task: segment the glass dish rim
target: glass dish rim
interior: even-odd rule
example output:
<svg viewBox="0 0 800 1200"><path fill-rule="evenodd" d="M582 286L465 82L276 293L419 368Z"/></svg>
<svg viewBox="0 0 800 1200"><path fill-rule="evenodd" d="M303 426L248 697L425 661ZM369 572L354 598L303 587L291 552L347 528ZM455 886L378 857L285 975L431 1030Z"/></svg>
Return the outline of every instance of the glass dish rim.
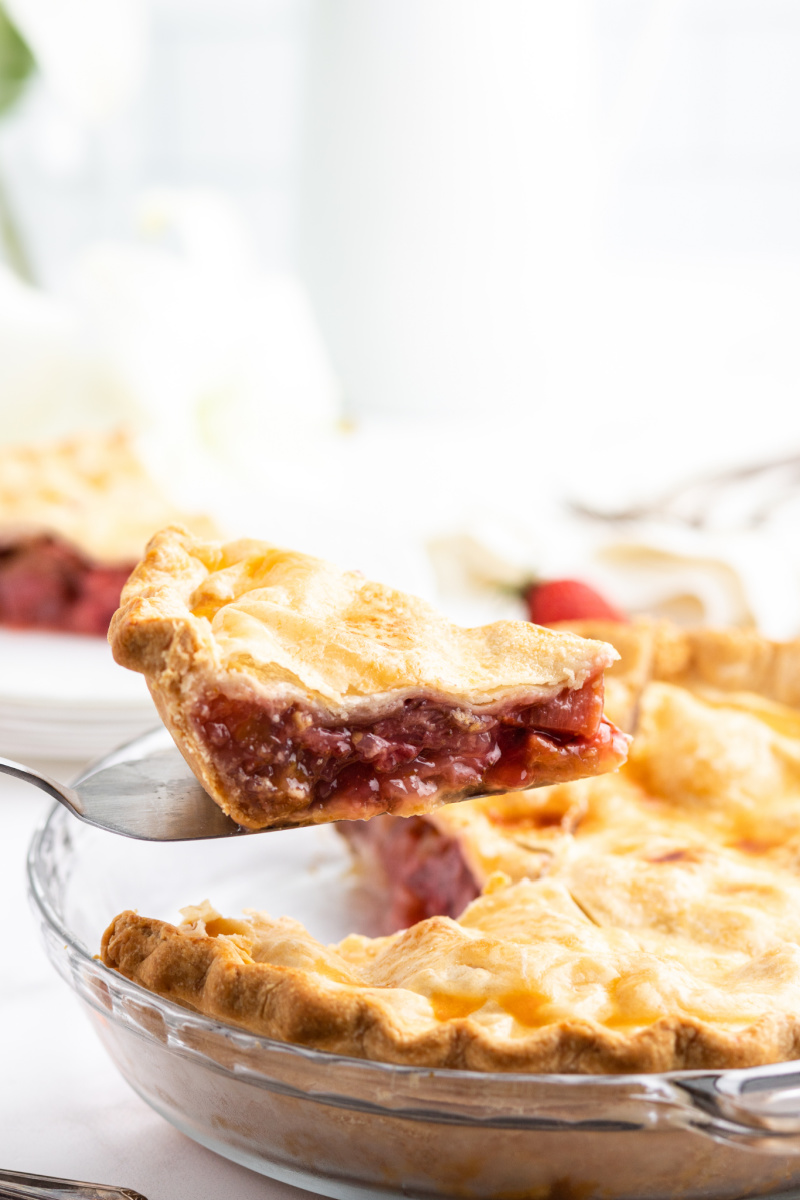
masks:
<svg viewBox="0 0 800 1200"><path fill-rule="evenodd" d="M210 1033L227 1038L245 1038L265 1051L295 1056L306 1062L316 1062L322 1069L337 1064L362 1071L374 1071L388 1078L423 1077L427 1080L438 1079L451 1084L461 1081L479 1081L489 1086L502 1084L528 1087L561 1086L571 1089L583 1087L624 1088L636 1085L655 1089L660 1085L700 1079L719 1080L728 1076L769 1075L771 1067L784 1069L793 1061L800 1067L800 1059L749 1068L689 1069L664 1072L604 1074L562 1073L497 1072L397 1064L339 1054L269 1038L221 1021L190 1009L146 989L109 968L83 945L61 919L48 898L46 886L38 871L38 859L45 838L54 822L70 823L78 820L55 801L32 835L26 858L26 872L29 898L48 927L84 965L113 979L115 986L124 984L178 1020L187 1018ZM209 1058L209 1064L226 1071L225 1067ZM263 1074L255 1066L254 1073Z"/></svg>

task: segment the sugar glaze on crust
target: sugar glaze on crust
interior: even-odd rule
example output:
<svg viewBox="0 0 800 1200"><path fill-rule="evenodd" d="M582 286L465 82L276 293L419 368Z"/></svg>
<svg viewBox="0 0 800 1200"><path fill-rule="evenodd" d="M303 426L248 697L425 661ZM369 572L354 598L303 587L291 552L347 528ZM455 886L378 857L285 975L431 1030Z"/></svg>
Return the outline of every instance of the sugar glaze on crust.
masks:
<svg viewBox="0 0 800 1200"><path fill-rule="evenodd" d="M125 589L109 635L117 661L144 674L164 722L206 789L233 818L250 827L368 816L388 810L410 814L484 790L499 791L593 774L616 767L626 757L626 739L602 719L602 672L617 656L609 646L519 622L501 622L470 630L452 624L423 601L305 555L249 540L224 545L198 541L177 527L156 535Z"/></svg>

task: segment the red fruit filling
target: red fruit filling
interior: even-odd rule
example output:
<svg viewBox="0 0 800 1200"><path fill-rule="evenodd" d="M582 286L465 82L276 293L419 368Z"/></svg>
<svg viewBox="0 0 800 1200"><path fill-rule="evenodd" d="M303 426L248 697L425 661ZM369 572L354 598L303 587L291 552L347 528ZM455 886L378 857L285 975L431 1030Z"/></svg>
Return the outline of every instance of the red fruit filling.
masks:
<svg viewBox="0 0 800 1200"><path fill-rule="evenodd" d="M43 629L105 636L112 616L118 606L122 588L133 566L110 567L94 564L76 550L52 537L37 537L0 549L0 624L21 629Z"/></svg>
<svg viewBox="0 0 800 1200"><path fill-rule="evenodd" d="M603 690L602 676L539 704L509 706L499 712L484 714L425 698L408 699L380 720L325 725L311 711L296 704L283 708L260 699L217 693L207 695L193 712L192 721L228 793L237 797L239 818L257 827L276 821L307 820L324 809L324 819L366 818L382 812L414 814L446 800L564 781L613 768L625 760L628 739L602 717Z"/></svg>
<svg viewBox="0 0 800 1200"><path fill-rule="evenodd" d="M364 864L372 877L377 876L382 896L380 933L391 933L432 916L441 915L457 918L482 889L463 855L461 840L444 832L434 819L425 816L408 818L384 815L370 821L342 821L336 828ZM501 796L481 810L495 830L520 832L556 829L568 834L576 832L585 814L580 798L541 793L538 803L523 792L523 797Z"/></svg>
<svg viewBox="0 0 800 1200"><path fill-rule="evenodd" d="M432 916L441 915L457 918L471 901L480 894L480 888L465 861L457 840L444 834L423 817L414 816L406 819L384 817L368 822L343 822L337 827L355 851L365 859L369 868L377 866L388 887L389 906L385 914L382 932L391 933Z"/></svg>

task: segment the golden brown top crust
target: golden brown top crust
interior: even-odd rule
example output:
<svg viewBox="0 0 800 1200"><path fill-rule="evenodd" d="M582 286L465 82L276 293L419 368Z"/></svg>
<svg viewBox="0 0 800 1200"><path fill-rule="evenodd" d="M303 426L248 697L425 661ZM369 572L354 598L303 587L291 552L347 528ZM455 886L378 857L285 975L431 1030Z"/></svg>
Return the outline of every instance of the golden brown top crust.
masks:
<svg viewBox="0 0 800 1200"><path fill-rule="evenodd" d="M726 692L751 692L784 705L800 708L800 640L779 642L768 639L751 629L680 629L662 621L656 626L653 670L654 678L690 687L707 686Z"/></svg>
<svg viewBox="0 0 800 1200"><path fill-rule="evenodd" d="M636 838L655 838L666 853L691 846L692 860L711 843L743 863L800 863L800 712L748 693L722 693L707 688L701 695L666 683L652 682L641 695L639 725L628 762L618 773L541 789L468 801L429 813L425 819L447 837L455 838L479 887L498 869L514 880L557 872L575 854L616 852Z"/></svg>
<svg viewBox="0 0 800 1200"><path fill-rule="evenodd" d="M558 623L554 627L563 631L568 630L582 636L609 642L618 652L619 658L605 673L605 710L608 718L629 734L634 730L638 714L638 703L643 687L652 676L655 647L655 625L651 620L641 619L628 624L607 620L586 619Z"/></svg>
<svg viewBox="0 0 800 1200"><path fill-rule="evenodd" d="M766 872L706 861L702 865L648 860L636 851L628 856L596 856L572 863L562 877L491 886L456 921L434 916L390 937L374 939L352 934L337 946L323 947L299 923L254 912L236 921L223 919L207 904L185 911L185 922L179 928L124 912L112 923L103 940L103 961L158 993L256 1033L332 1051L387 1061L474 1069L604 1072L743 1065L794 1055L800 1045L800 885L776 884Z"/></svg>
<svg viewBox="0 0 800 1200"><path fill-rule="evenodd" d="M487 709L507 701L546 699L564 689L578 688L617 658L610 646L534 626L527 622L504 621L470 630L450 623L426 602L315 558L258 541L243 540L224 545L196 540L184 530L170 527L156 536L127 584L109 636L117 662L145 673L156 687L186 672L192 661L208 672L231 673L264 691L303 698L336 713L350 713L367 703L372 711L382 696L393 705L409 694L451 699Z"/></svg>
<svg viewBox="0 0 800 1200"><path fill-rule="evenodd" d="M152 533L171 521L181 520L205 536L214 536L213 524L209 519L182 514L162 493L143 467L126 432L90 433L56 442L31 445L0 447L0 541L7 544L25 536L56 535L99 563L127 565L139 559Z"/></svg>
<svg viewBox="0 0 800 1200"><path fill-rule="evenodd" d="M606 710L610 718L630 733L635 728L637 701L646 682L651 679L673 683L694 691L712 689L725 693L746 692L789 707L800 708L800 639L780 642L769 639L752 629L726 628L682 628L664 620L638 618L630 624L591 619L558 623L555 628L611 643L621 656L606 675Z"/></svg>
<svg viewBox="0 0 800 1200"><path fill-rule="evenodd" d="M704 696L668 683L652 682L643 691L639 732L630 762L619 773L536 791L464 802L425 818L458 839L484 892L456 921L436 916L388 938L351 937L325 948L297 923L256 913L229 922L206 905L186 910L178 928L124 913L113 922L104 941L103 960L157 993L267 1036L386 1061L497 1070L606 1072L747 1066L800 1056L800 713L769 699L710 689Z"/></svg>

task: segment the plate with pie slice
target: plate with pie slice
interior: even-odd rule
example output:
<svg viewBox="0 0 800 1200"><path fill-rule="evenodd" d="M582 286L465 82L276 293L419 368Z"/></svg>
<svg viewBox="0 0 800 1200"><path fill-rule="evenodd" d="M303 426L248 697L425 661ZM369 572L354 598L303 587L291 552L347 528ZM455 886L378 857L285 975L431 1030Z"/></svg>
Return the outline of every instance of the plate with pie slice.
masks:
<svg viewBox="0 0 800 1200"><path fill-rule="evenodd" d="M54 442L0 448L0 688L0 753L14 757L44 757L81 760L101 755L159 722L145 688L116 669L105 641L109 622L119 603L121 589L153 532L170 520L180 519L199 532L210 534L214 528L208 518L182 513L165 495L146 470L131 439L124 431L86 433Z"/></svg>

